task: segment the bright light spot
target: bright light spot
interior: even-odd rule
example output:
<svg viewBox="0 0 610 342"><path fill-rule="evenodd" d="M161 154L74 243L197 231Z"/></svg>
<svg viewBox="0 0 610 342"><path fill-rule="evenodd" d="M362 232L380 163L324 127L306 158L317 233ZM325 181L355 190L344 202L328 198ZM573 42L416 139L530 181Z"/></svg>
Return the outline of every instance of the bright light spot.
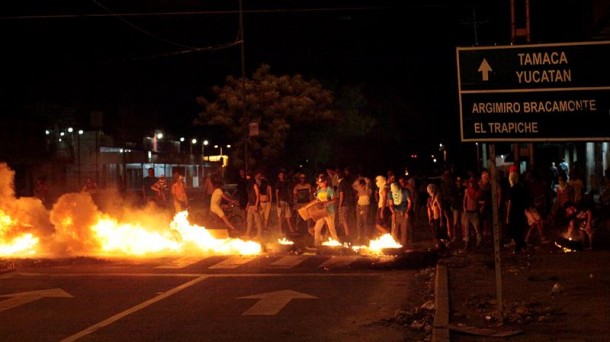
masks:
<svg viewBox="0 0 610 342"><path fill-rule="evenodd" d="M192 144L196 144L197 143L197 139L193 138L191 141Z"/></svg>
<svg viewBox="0 0 610 342"><path fill-rule="evenodd" d="M339 242L335 240L330 237L329 237L328 241L323 242L322 245L325 246L339 247L343 245Z"/></svg>
<svg viewBox="0 0 610 342"><path fill-rule="evenodd" d="M162 139L164 135L162 134L164 133L157 133L156 135L157 139Z"/></svg>
<svg viewBox="0 0 610 342"><path fill-rule="evenodd" d="M282 245L294 245L294 242L289 240L288 241L285 237L281 239L278 239L278 243Z"/></svg>
<svg viewBox="0 0 610 342"><path fill-rule="evenodd" d="M69 127L68 130L69 133L72 133L73 132L73 128L71 127Z"/></svg>

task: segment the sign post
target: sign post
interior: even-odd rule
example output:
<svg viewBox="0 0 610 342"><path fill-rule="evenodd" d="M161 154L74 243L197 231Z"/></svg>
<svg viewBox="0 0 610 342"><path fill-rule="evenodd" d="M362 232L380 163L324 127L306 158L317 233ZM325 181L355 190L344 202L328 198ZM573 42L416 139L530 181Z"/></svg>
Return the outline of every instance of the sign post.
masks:
<svg viewBox="0 0 610 342"><path fill-rule="evenodd" d="M540 44L456 48L458 72L458 87L460 111L461 142L490 142L490 167L492 182L492 203L497 204L497 192L494 142L577 141L593 141L610 140L610 63L606 63L610 57L610 41ZM500 225L497 205L493 205L494 252L498 309L498 320L503 321L503 305L500 248Z"/></svg>

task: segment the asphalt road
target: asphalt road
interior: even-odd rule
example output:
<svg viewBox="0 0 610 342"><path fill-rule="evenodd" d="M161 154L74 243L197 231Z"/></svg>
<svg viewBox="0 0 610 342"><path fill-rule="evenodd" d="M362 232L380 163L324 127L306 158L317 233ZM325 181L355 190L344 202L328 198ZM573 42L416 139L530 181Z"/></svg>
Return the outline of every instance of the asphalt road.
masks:
<svg viewBox="0 0 610 342"><path fill-rule="evenodd" d="M0 341L215 341L274 341L279 340L302 341L403 341L403 332L399 329L378 324L381 320L393 317L396 310L420 303L421 298L414 298L414 269L394 257L372 258L349 255L334 256L306 255L266 255L254 257L216 256L206 257L184 257L132 260L79 259L17 261L15 270L0 274Z"/></svg>

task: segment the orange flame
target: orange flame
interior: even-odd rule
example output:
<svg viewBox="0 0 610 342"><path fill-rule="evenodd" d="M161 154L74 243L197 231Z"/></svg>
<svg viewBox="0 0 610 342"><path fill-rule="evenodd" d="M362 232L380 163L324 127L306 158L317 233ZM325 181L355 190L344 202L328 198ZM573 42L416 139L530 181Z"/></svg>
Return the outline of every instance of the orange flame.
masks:
<svg viewBox="0 0 610 342"><path fill-rule="evenodd" d="M31 254L35 253L35 248L39 241L40 240L29 233L19 232L19 226L26 226L28 225L21 224L6 213L0 209L0 256Z"/></svg>
<svg viewBox="0 0 610 342"><path fill-rule="evenodd" d="M358 246L352 247L355 251L360 252L379 255L383 254L383 249L390 248L402 248L403 246L396 241L391 234L384 234L378 238L370 241L368 246Z"/></svg>

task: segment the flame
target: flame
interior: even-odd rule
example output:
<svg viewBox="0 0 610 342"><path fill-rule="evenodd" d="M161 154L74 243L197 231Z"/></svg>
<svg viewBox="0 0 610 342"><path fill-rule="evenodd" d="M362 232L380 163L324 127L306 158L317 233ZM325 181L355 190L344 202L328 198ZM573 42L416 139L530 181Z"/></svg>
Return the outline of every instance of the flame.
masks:
<svg viewBox="0 0 610 342"><path fill-rule="evenodd" d="M294 242L289 240L284 237L285 238L279 239L278 238L278 243L282 245L294 245Z"/></svg>
<svg viewBox="0 0 610 342"><path fill-rule="evenodd" d="M35 237L31 234L27 233L16 238L11 241L7 242L0 242L0 256L5 255L16 255L31 254L35 254L35 246L39 243L39 238Z"/></svg>
<svg viewBox="0 0 610 342"><path fill-rule="evenodd" d="M5 255L14 255L31 254L35 253L35 248L39 241L39 239L31 234L19 231L19 227L26 227L29 225L22 224L17 220L13 218L1 209L0 210L0 256Z"/></svg>
<svg viewBox="0 0 610 342"><path fill-rule="evenodd" d="M335 240L330 237L327 239L329 240L322 243L323 246L327 246L338 247L343 246L340 242Z"/></svg>
<svg viewBox="0 0 610 342"><path fill-rule="evenodd" d="M363 248L360 245L358 249L365 250L370 253L375 254L383 254L383 249L390 248L402 248L403 246L396 241L391 234L387 234L387 233L374 240L370 240L368 248Z"/></svg>
<svg viewBox="0 0 610 342"><path fill-rule="evenodd" d="M64 253L91 256L130 256L137 257L164 254L205 253L240 255L253 255L260 254L262 249L259 243L230 238L216 238L204 227L189 223L187 211L177 213L169 224L152 227L137 223L120 222L111 216L94 211L88 211L89 207L79 200L80 194L73 194L62 201L68 205L54 207L52 218L56 216L55 230L44 249L49 251L60 250ZM32 232L24 232L23 230L32 226L20 222L0 209L0 256L18 257L45 254L39 250L41 238Z"/></svg>

